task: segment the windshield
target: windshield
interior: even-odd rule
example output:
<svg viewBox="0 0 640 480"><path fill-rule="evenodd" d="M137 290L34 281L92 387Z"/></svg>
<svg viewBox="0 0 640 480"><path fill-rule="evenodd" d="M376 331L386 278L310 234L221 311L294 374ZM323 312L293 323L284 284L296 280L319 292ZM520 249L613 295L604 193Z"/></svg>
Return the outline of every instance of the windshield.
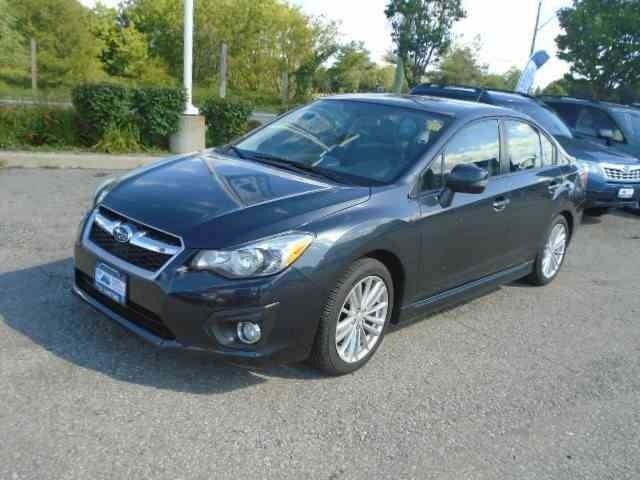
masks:
<svg viewBox="0 0 640 480"><path fill-rule="evenodd" d="M550 133L555 136L573 137L573 136L568 126L551 110L541 105L533 103L521 103L509 103L508 107L526 114L530 116Z"/></svg>
<svg viewBox="0 0 640 480"><path fill-rule="evenodd" d="M631 143L640 143L640 112L636 112L629 109L613 108L612 113L617 122L623 126L626 134L630 137Z"/></svg>
<svg viewBox="0 0 640 480"><path fill-rule="evenodd" d="M343 100L323 100L311 104L286 115L235 145L237 149L248 157L279 159L308 169L312 168L316 171L342 175L359 183L372 184L384 184L393 182L420 158L442 132L447 122L446 117L428 112L366 102Z"/></svg>

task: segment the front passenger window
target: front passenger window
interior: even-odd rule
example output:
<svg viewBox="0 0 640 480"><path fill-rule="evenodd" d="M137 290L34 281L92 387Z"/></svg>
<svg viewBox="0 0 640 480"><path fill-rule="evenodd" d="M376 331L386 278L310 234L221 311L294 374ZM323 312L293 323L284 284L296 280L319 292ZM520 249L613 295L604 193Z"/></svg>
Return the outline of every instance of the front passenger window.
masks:
<svg viewBox="0 0 640 480"><path fill-rule="evenodd" d="M475 165L489 172L489 176L497 176L500 172L500 151L499 128L497 120L488 120L475 123L459 132L448 145L445 150L444 157L444 175L448 174L456 165L473 163Z"/></svg>
<svg viewBox="0 0 640 480"><path fill-rule="evenodd" d="M537 131L527 123L509 120L505 122L506 129L510 168L511 173L530 169L540 168L543 164L543 158L540 137Z"/></svg>
<svg viewBox="0 0 640 480"><path fill-rule="evenodd" d="M500 138L498 120L486 120L475 123L456 134L446 147L443 155L434 160L433 164L423 175L421 188L423 192L443 188L446 182L446 176L456 165L472 163L489 172L490 176L500 175Z"/></svg>

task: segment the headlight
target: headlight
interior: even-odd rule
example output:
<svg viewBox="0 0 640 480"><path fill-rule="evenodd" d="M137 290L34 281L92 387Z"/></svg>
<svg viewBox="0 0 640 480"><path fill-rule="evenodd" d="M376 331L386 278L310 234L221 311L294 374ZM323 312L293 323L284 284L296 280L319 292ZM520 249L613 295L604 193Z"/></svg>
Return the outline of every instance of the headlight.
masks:
<svg viewBox="0 0 640 480"><path fill-rule="evenodd" d="M595 162L591 162L582 160L577 160L576 162L580 167L582 169L590 173L599 175L604 176L604 171L599 163Z"/></svg>
<svg viewBox="0 0 640 480"><path fill-rule="evenodd" d="M117 178L113 177L107 179L98 186L95 191L94 196L94 201L93 203L95 207L100 204L109 193L111 189L117 180Z"/></svg>
<svg viewBox="0 0 640 480"><path fill-rule="evenodd" d="M208 250L199 252L190 264L192 268L198 270L210 270L228 278L247 278L268 276L279 273L295 262L306 250L312 242L314 237L311 233L292 232L268 238L230 250Z"/></svg>

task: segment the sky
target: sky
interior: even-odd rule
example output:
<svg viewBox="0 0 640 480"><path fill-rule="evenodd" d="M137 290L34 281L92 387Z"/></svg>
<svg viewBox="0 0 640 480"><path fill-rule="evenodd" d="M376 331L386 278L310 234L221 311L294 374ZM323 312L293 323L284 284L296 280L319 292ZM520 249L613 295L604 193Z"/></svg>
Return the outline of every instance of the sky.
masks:
<svg viewBox="0 0 640 480"><path fill-rule="evenodd" d="M536 15L538 0L462 0L468 15L465 19L456 24L454 31L459 43L472 43L477 35L481 38L482 46L481 61L489 66L489 70L494 73L503 73L512 66L523 68L527 63ZM294 4L299 5L306 14L317 16L323 15L328 18L340 22L343 39L363 41L376 61L381 62L386 52L391 49L390 28L384 14L384 9L388 0L289 0ZM545 86L568 71L568 65L556 58L555 37L561 32L555 14L558 9L570 5L572 0L544 0L540 25L544 25L538 34L537 49L546 49L552 58L537 75L536 86ZM106 5L117 5L120 0L102 0ZM85 5L92 6L96 0L81 0Z"/></svg>

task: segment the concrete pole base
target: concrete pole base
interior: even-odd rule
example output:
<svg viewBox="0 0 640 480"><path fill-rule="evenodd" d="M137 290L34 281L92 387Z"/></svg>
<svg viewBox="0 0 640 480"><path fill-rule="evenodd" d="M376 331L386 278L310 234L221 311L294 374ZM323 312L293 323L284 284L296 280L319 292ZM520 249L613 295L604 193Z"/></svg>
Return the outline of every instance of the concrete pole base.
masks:
<svg viewBox="0 0 640 480"><path fill-rule="evenodd" d="M182 115L180 120L179 131L170 137L170 149L172 153L180 154L200 151L205 149L205 134L206 128L205 121L205 117L200 115Z"/></svg>

